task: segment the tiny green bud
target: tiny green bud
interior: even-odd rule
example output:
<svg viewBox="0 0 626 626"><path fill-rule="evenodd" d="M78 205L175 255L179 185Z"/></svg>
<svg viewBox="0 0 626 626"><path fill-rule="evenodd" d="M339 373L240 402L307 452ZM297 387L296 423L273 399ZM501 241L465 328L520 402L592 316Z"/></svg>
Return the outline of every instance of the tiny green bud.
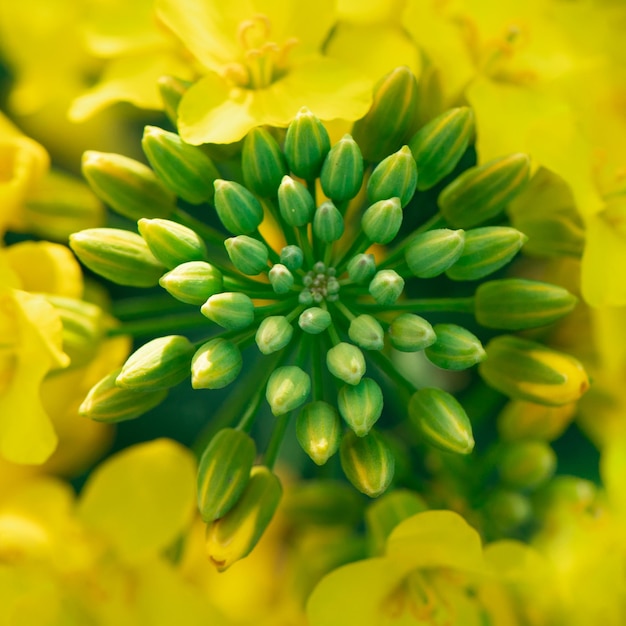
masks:
<svg viewBox="0 0 626 626"><path fill-rule="evenodd" d="M339 447L341 438L341 425L338 413L334 407L324 401L315 401L304 406L296 421L296 435L301 447L312 460L318 465L324 465L328 459L336 453Z"/></svg>
<svg viewBox="0 0 626 626"><path fill-rule="evenodd" d="M553 475L556 469L557 461L556 454L548 443L537 440L527 440L507 444L503 448L498 458L497 467L501 480L507 485L514 488L533 490L548 481Z"/></svg>
<svg viewBox="0 0 626 626"><path fill-rule="evenodd" d="M331 314L327 310L316 307L311 307L302 312L298 320L298 324L302 330L310 334L319 334L328 328L332 322Z"/></svg>
<svg viewBox="0 0 626 626"><path fill-rule="evenodd" d="M498 532L504 532L509 533L533 518L533 506L527 496L510 489L503 489L499 488L489 495L486 500L484 506L485 515L491 525L495 526Z"/></svg>
<svg viewBox="0 0 626 626"><path fill-rule="evenodd" d="M220 389L228 385L236 379L242 368L242 357L240 351L236 345L230 341L218 337L201 345L193 356L191 365L192 385L193 389Z"/></svg>
<svg viewBox="0 0 626 626"><path fill-rule="evenodd" d="M91 270L109 280L118 284L140 287L150 287L156 285L165 269L152 253L140 235L126 230L109 228L95 228L83 230L70 235L69 242L70 247L83 264Z"/></svg>
<svg viewBox="0 0 626 626"><path fill-rule="evenodd" d="M483 227L469 230L465 232L465 242L461 254L452 266L446 270L446 275L453 280L476 280L484 277L496 271L510 262L520 249L527 239L526 235L516 229L508 227Z"/></svg>
<svg viewBox="0 0 626 626"><path fill-rule="evenodd" d="M280 256L280 262L292 272L295 272L302 267L304 260L303 252L300 247L293 245L287 245L281 249Z"/></svg>
<svg viewBox="0 0 626 626"><path fill-rule="evenodd" d="M450 370L464 370L484 360L487 355L480 341L476 336L466 329L454 324L438 324L433 327L436 337L436 341L425 349L425 354L429 361L440 368Z"/></svg>
<svg viewBox="0 0 626 626"><path fill-rule="evenodd" d="M226 292L212 295L201 308L202 314L224 328L230 330L239 330L250 326L254 320L254 305L252 301L246 294L238 292Z"/></svg>
<svg viewBox="0 0 626 626"><path fill-rule="evenodd" d="M372 498L378 497L388 488L393 478L395 466L395 460L392 452L388 445L378 433L373 430L363 437L359 437L352 431L348 431L343 437L340 449L340 455L341 465L345 475L355 488Z"/></svg>
<svg viewBox="0 0 626 626"><path fill-rule="evenodd" d="M405 253L405 258L412 274L420 278L430 278L440 275L455 263L462 253L464 247L465 235L464 230L436 229L418 234L410 243Z"/></svg>
<svg viewBox="0 0 626 626"><path fill-rule="evenodd" d="M338 240L343 235L344 229L344 221L340 212L331 201L326 201L319 206L315 212L313 220L313 231L316 237L322 241L328 243Z"/></svg>
<svg viewBox="0 0 626 626"><path fill-rule="evenodd" d="M235 268L244 274L249 275L257 275L267 269L269 254L267 247L264 243L246 235L241 235L224 240L224 244L228 255Z"/></svg>
<svg viewBox="0 0 626 626"><path fill-rule="evenodd" d="M370 241L380 244L386 244L390 242L394 239L398 232L402 223L402 210L399 198L395 197L390 199L377 201L367 209L362 217L361 225L362 229Z"/></svg>
<svg viewBox="0 0 626 626"><path fill-rule="evenodd" d="M169 75L165 75L157 78L157 84L164 106L164 111L172 123L176 126L178 116L177 112L180 101L192 83Z"/></svg>
<svg viewBox="0 0 626 626"><path fill-rule="evenodd" d="M266 391L266 398L274 415L279 416L297 408L303 404L310 392L311 383L309 375L300 368L296 366L283 366L276 369L271 375L268 381Z"/></svg>
<svg viewBox="0 0 626 626"><path fill-rule="evenodd" d="M362 351L356 346L345 342L341 342L328 350L326 359L328 369L334 376L351 385L357 385L360 381L366 370L366 365Z"/></svg>
<svg viewBox="0 0 626 626"><path fill-rule="evenodd" d="M371 254L358 254L349 261L347 268L348 275L351 281L355 283L361 284L371 280L376 272L376 266L374 256Z"/></svg>
<svg viewBox="0 0 626 626"><path fill-rule="evenodd" d="M305 107L303 106L289 125L285 136L284 151L290 170L297 176L305 180L312 180L318 177L324 160L330 149L330 140L327 132L322 122Z"/></svg>
<svg viewBox="0 0 626 626"><path fill-rule="evenodd" d="M315 202L313 198L306 187L301 183L288 176L284 176L281 181L278 190L278 202L280 214L287 224L296 227L300 227L304 226L310 222L313 216L315 209Z"/></svg>
<svg viewBox="0 0 626 626"><path fill-rule="evenodd" d="M469 168L447 186L439 195L438 202L441 213L450 224L457 228L470 228L495 217L522 191L529 179L530 167L530 160L528 156L520 153L499 158L482 165Z"/></svg>
<svg viewBox="0 0 626 626"><path fill-rule="evenodd" d="M167 188L184 200L192 204L200 204L204 202L211 201L214 195L213 183L220 175L210 158L199 148L186 143L181 139L179 135L153 126L146 126L143 133L142 146L143 150L151 166Z"/></svg>
<svg viewBox="0 0 626 626"><path fill-rule="evenodd" d="M370 202L376 202L398 196L402 209L406 206L412 198L415 192L418 178L418 173L415 161L408 146L403 146L399 151L389 156L379 163L373 171L368 181L367 188L367 195Z"/></svg>
<svg viewBox="0 0 626 626"><path fill-rule="evenodd" d="M347 385L341 388L338 395L338 408L343 418L358 437L363 437L368 434L381 415L383 406L383 394L378 384L370 378L364 378L356 385Z"/></svg>
<svg viewBox="0 0 626 626"><path fill-rule="evenodd" d="M430 323L423 318L414 314L406 313L398 316L391 323L389 329L389 333L391 344L398 350L404 352L413 352L420 351L432 345L436 340L436 335Z"/></svg>
<svg viewBox="0 0 626 626"><path fill-rule="evenodd" d="M404 288L404 280L398 273L393 270L382 270L377 272L369 285L369 292L379 305L390 305L395 303L401 294Z"/></svg>
<svg viewBox="0 0 626 626"><path fill-rule="evenodd" d="M173 335L157 338L143 345L128 358L116 380L116 384L123 388L139 391L150 391L169 388L178 385L190 375L191 360L196 348L185 336Z"/></svg>
<svg viewBox="0 0 626 626"><path fill-rule="evenodd" d="M251 471L256 454L256 448L254 440L245 432L231 428L224 428L216 433L203 452L199 464L197 478L197 493L198 505L203 521L211 522L222 517L232 509L241 496L249 481Z"/></svg>
<svg viewBox="0 0 626 626"><path fill-rule="evenodd" d="M176 208L176 199L174 194L165 187L150 168L139 162L119 154L85 151L82 160L82 172L95 194L117 213L134 221L144 217L155 217L168 218Z"/></svg>
<svg viewBox="0 0 626 626"><path fill-rule="evenodd" d="M438 388L422 388L413 394L409 403L409 417L412 422L429 443L445 451L461 454L468 454L474 449L474 441L470 422L465 411L458 401L450 394Z"/></svg>
<svg viewBox="0 0 626 626"><path fill-rule="evenodd" d="M409 142L409 146L416 162L419 175L417 186L418 190L425 190L431 188L453 171L464 153L474 132L474 118L472 110L468 107L462 107L449 110L443 113L429 122L416 133Z"/></svg>
<svg viewBox="0 0 626 626"><path fill-rule="evenodd" d="M384 346L384 331L380 324L372 315L363 314L354 318L351 322L349 327L348 334L352 342L364 349L371 350L382 350Z"/></svg>
<svg viewBox="0 0 626 626"><path fill-rule="evenodd" d="M484 327L509 330L518 330L538 327L552 323L572 311L578 299L562 287L543 282L520 279L502 279L486 282L479 286L475 295L475 315L478 322Z"/></svg>
<svg viewBox="0 0 626 626"><path fill-rule="evenodd" d="M223 278L221 272L216 268L208 263L200 261L194 261L183 263L161 277L159 283L169 294L180 301L198 306L204 304L209 297L222 291L223 285Z"/></svg>
<svg viewBox="0 0 626 626"><path fill-rule="evenodd" d="M320 176L321 185L325 195L338 203L347 201L355 197L359 191L363 180L363 159L358 145L350 135L346 134L331 148L324 161Z"/></svg>
<svg viewBox="0 0 626 626"><path fill-rule="evenodd" d="M282 349L290 342L293 335L293 328L285 316L271 316L264 319L259 326L255 336L255 340L259 349L263 354L268 355Z"/></svg>
<svg viewBox="0 0 626 626"><path fill-rule="evenodd" d="M269 280L275 293L280 294L288 293L294 285L294 279L293 275L285 265L278 263L273 265L268 274Z"/></svg>
<svg viewBox="0 0 626 626"><path fill-rule="evenodd" d="M227 230L235 235L246 234L254 232L264 219L263 208L257 199L243 186L235 182L219 179L214 181L215 193L214 203L219 219Z"/></svg>
<svg viewBox="0 0 626 626"><path fill-rule="evenodd" d="M252 191L262 197L275 197L281 180L287 173L287 163L278 143L268 131L261 127L254 127L245 137L242 150L242 169L245 186Z"/></svg>
<svg viewBox="0 0 626 626"><path fill-rule="evenodd" d="M208 252L205 244L201 237L193 230L176 222L159 218L153 219L142 218L138 222L138 228L141 235L156 258L168 269L172 269L183 263L194 261L208 261Z"/></svg>

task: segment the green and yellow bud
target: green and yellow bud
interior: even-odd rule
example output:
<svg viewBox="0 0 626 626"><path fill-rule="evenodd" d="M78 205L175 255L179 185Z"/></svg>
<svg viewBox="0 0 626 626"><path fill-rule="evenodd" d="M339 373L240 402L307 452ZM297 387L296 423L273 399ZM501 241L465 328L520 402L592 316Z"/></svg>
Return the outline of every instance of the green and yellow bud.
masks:
<svg viewBox="0 0 626 626"><path fill-rule="evenodd" d="M296 435L301 447L312 460L319 466L324 465L330 457L334 455L339 448L341 437L341 423L336 409L331 405L322 401L315 401L304 406L296 421Z"/></svg>
<svg viewBox="0 0 626 626"><path fill-rule="evenodd" d="M280 350L290 343L293 333L293 328L285 316L270 316L263 319L256 332L255 339L256 343L261 353L268 355Z"/></svg>
<svg viewBox="0 0 626 626"><path fill-rule="evenodd" d="M533 515L533 506L527 496L514 490L500 488L489 495L486 500L484 506L484 514L490 525L494 526L498 533L509 533L532 519Z"/></svg>
<svg viewBox="0 0 626 626"><path fill-rule="evenodd" d="M301 183L288 176L284 176L281 181L278 190L278 200L279 210L282 217L287 224L296 227L301 227L306 225L312 220L315 209L315 202L313 198L306 187Z"/></svg>
<svg viewBox="0 0 626 626"><path fill-rule="evenodd" d="M546 441L551 441L560 437L573 420L576 413L577 406L574 402L558 406L548 406L522 400L511 400L503 409L498 416L497 426L501 439L508 441L524 439L542 439Z"/></svg>
<svg viewBox="0 0 626 626"><path fill-rule="evenodd" d="M463 327L453 324L438 324L433 327L436 337L436 341L424 350L426 356L431 363L443 369L456 371L463 370L483 361L486 357L485 351L479 339L472 333Z"/></svg>
<svg viewBox="0 0 626 626"><path fill-rule="evenodd" d="M246 294L239 292L225 292L212 295L201 307L202 314L220 326L228 330L239 330L250 326L254 320L254 305L251 299Z"/></svg>
<svg viewBox="0 0 626 626"><path fill-rule="evenodd" d="M164 106L164 110L167 116L174 125L177 125L178 114L177 113L178 107L183 96L192 84L192 82L168 75L157 78L157 84Z"/></svg>
<svg viewBox="0 0 626 626"><path fill-rule="evenodd" d="M242 150L242 170L245 186L252 191L262 197L275 197L282 178L287 174L287 163L278 143L266 129L261 127L254 127L245 137Z"/></svg>
<svg viewBox="0 0 626 626"><path fill-rule="evenodd" d="M357 196L363 181L363 159L359 146L350 135L346 134L331 148L324 161L320 176L320 182L325 195L338 203L347 201Z"/></svg>
<svg viewBox="0 0 626 626"><path fill-rule="evenodd" d="M295 245L287 245L281 249L280 256L280 262L292 272L295 272L303 267L304 257L302 249Z"/></svg>
<svg viewBox="0 0 626 626"><path fill-rule="evenodd" d="M366 370L365 360L362 351L356 346L345 342L341 342L328 350L326 357L327 366L332 375L336 377L350 385L357 385L360 381Z"/></svg>
<svg viewBox="0 0 626 626"><path fill-rule="evenodd" d="M269 281L275 293L282 295L288 293L294 285L294 276L285 265L278 263L273 265L268 274Z"/></svg>
<svg viewBox="0 0 626 626"><path fill-rule="evenodd" d="M284 149L285 156L291 172L303 179L308 181L317 178L320 173L324 160L330 149L330 138L322 122L304 106L289 125L285 136Z"/></svg>
<svg viewBox="0 0 626 626"><path fill-rule="evenodd" d="M216 211L221 222L228 231L235 235L247 234L255 231L263 220L264 214L262 206L253 194L241 185L235 182L219 179L214 181L215 193L214 201Z"/></svg>
<svg viewBox="0 0 626 626"><path fill-rule="evenodd" d="M415 161L408 146L403 146L400 150L381 161L372 172L367 184L367 196L370 202L377 202L395 197L399 197L402 209L406 206L412 198L416 189L418 177L418 173Z"/></svg>
<svg viewBox="0 0 626 626"><path fill-rule="evenodd" d="M159 218L151 219L142 218L138 222L138 228L141 235L156 258L168 269L172 269L184 263L194 261L208 261L208 252L205 244L201 237L193 230L176 222Z"/></svg>
<svg viewBox="0 0 626 626"><path fill-rule="evenodd" d="M361 284L371 280L376 272L376 265L374 257L372 254L362 254L364 253L355 255L349 262L347 268L348 275L351 281L358 284Z"/></svg>
<svg viewBox="0 0 626 626"><path fill-rule="evenodd" d="M332 202L326 201L319 206L315 212L313 219L313 232L317 238L324 242L329 243L338 240L344 234L344 221L340 212Z"/></svg>
<svg viewBox="0 0 626 626"><path fill-rule="evenodd" d="M556 454L548 443L538 440L527 440L507 444L500 451L497 463L497 469L503 483L513 488L533 490L545 483L552 477L556 469L557 461Z"/></svg>
<svg viewBox="0 0 626 626"><path fill-rule="evenodd" d="M369 293L376 301L379 305L391 305L395 303L403 291L405 282L403 278L398 273L393 270L382 270L377 272L371 281L368 288Z"/></svg>
<svg viewBox="0 0 626 626"><path fill-rule="evenodd" d="M465 411L459 402L450 394L438 388L422 388L413 394L410 400L408 410L410 420L427 441L432 445L447 452L451 452L459 454L469 454L474 449L474 441L470 422Z"/></svg>
<svg viewBox="0 0 626 626"><path fill-rule="evenodd" d="M279 416L297 408L303 404L310 393L311 383L309 375L300 368L296 366L282 366L273 371L267 383L266 392L266 398L274 415Z"/></svg>
<svg viewBox="0 0 626 626"><path fill-rule="evenodd" d="M431 278L439 275L455 264L463 252L465 239L465 234L464 230L436 229L416 235L410 243L405 253L405 258L412 274L420 278Z"/></svg>
<svg viewBox="0 0 626 626"><path fill-rule="evenodd" d="M338 395L338 406L340 414L351 429L359 437L363 437L368 434L381 415L384 402L382 392L378 384L370 378L363 378L357 385L347 385L341 388Z"/></svg>
<svg viewBox="0 0 626 626"><path fill-rule="evenodd" d="M193 261L180 265L163 275L159 280L159 284L173 297L183 302L199 306L205 303L209 297L223 290L223 278L221 272L209 263L198 261Z"/></svg>
<svg viewBox="0 0 626 626"><path fill-rule="evenodd" d="M397 350L404 352L414 352L423 350L433 344L437 338L434 330L430 323L422 317L409 313L405 313L400 315L393 320L389 327L389 335L391 343Z"/></svg>
<svg viewBox="0 0 626 626"><path fill-rule="evenodd" d="M269 252L267 246L262 242L246 235L240 235L225 240L224 244L228 255L235 268L244 274L249 275L257 275L267 269L269 257Z"/></svg>
<svg viewBox="0 0 626 626"><path fill-rule="evenodd" d="M315 335L319 334L327 329L331 325L332 321L331 315L327 310L317 307L310 307L301 313L298 320L298 323L300 327L304 332Z"/></svg>
<svg viewBox="0 0 626 626"><path fill-rule="evenodd" d="M380 244L386 244L392 241L396 236L402 223L403 215L399 197L397 197L376 202L368 208L362 216L361 225L362 229L370 241Z"/></svg>
<svg viewBox="0 0 626 626"><path fill-rule="evenodd" d="M350 323L348 334L352 342L364 349L369 350L382 350L384 346L384 331L380 324L372 315L363 314L354 318Z"/></svg>
<svg viewBox="0 0 626 626"><path fill-rule="evenodd" d="M191 381L193 389L220 389L228 385L235 380L241 371L243 363L241 353L238 347L231 341L218 337L201 345L193 356L191 366Z"/></svg>

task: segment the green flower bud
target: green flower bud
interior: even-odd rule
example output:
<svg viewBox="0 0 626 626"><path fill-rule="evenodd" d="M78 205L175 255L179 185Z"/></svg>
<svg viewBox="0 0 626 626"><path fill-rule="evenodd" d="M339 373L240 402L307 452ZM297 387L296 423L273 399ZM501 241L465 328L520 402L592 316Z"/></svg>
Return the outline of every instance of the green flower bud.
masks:
<svg viewBox="0 0 626 626"><path fill-rule="evenodd" d="M418 190L425 190L431 188L453 171L463 155L474 133L474 118L472 110L468 107L462 107L449 110L443 113L429 122L416 133L408 143L416 163L419 174L417 185Z"/></svg>
<svg viewBox="0 0 626 626"><path fill-rule="evenodd" d="M378 304L385 305L390 305L395 303L401 294L404 288L404 281L400 275L393 270L382 270L377 272L369 285L368 291Z"/></svg>
<svg viewBox="0 0 626 626"><path fill-rule="evenodd" d="M266 398L274 415L279 416L297 408L303 404L310 392L311 383L309 375L300 368L296 366L284 366L276 369L271 375L268 381L266 391Z"/></svg>
<svg viewBox="0 0 626 626"><path fill-rule="evenodd" d="M302 330L310 334L319 334L328 328L332 322L331 314L327 310L316 307L311 307L302 312L298 320L298 324Z"/></svg>
<svg viewBox="0 0 626 626"><path fill-rule="evenodd" d="M242 155L242 169L245 186L253 192L262 197L275 197L281 180L287 173L287 163L278 143L268 131L260 126L249 131L243 142Z"/></svg>
<svg viewBox="0 0 626 626"><path fill-rule="evenodd" d="M191 360L196 348L185 336L174 335L157 338L143 345L128 358L116 380L116 384L120 387L140 391L150 391L169 388L178 385L190 375Z"/></svg>
<svg viewBox="0 0 626 626"><path fill-rule="evenodd" d="M492 339L486 348L487 358L480 366L479 373L490 386L510 397L553 406L563 405L578 400L587 390L589 386L588 377L581 363L572 356L552 350L538 343L508 335L504 335Z"/></svg>
<svg viewBox="0 0 626 626"><path fill-rule="evenodd" d="M321 185L325 195L338 203L347 201L355 197L359 191L363 180L363 159L358 145L350 135L346 134L330 150L323 164L320 176Z"/></svg>
<svg viewBox="0 0 626 626"><path fill-rule="evenodd" d="M400 198L400 203L403 209L409 202L415 193L418 177L418 173L415 161L408 146L403 146L399 151L391 155L379 163L370 176L367 186L367 195L370 202L376 202L396 197Z"/></svg>
<svg viewBox="0 0 626 626"><path fill-rule="evenodd" d="M488 496L484 506L484 513L490 524L494 525L499 533L509 533L531 520L533 516L533 506L527 497L519 492L507 489L498 489Z"/></svg>
<svg viewBox="0 0 626 626"><path fill-rule="evenodd" d="M138 221L138 228L141 235L156 258L170 270L183 263L194 261L208 261L208 252L204 241L191 229L176 222L162 219L147 219L143 218Z"/></svg>
<svg viewBox="0 0 626 626"><path fill-rule="evenodd" d="M425 354L429 361L440 368L450 370L464 370L484 360L487 355L479 339L469 331L455 324L438 324L433 327L436 335L436 341L425 349Z"/></svg>
<svg viewBox="0 0 626 626"><path fill-rule="evenodd" d="M478 322L485 327L510 330L518 330L542 326L552 323L572 311L578 299L563 288L547 283L521 279L502 279L486 282L479 286L475 295L475 315Z"/></svg>
<svg viewBox="0 0 626 626"><path fill-rule="evenodd" d="M204 202L211 201L214 195L213 182L221 176L210 158L199 148L183 142L179 135L153 126L145 126L142 142L142 148L151 166L167 188L184 200L192 204L200 204Z"/></svg>
<svg viewBox="0 0 626 626"><path fill-rule="evenodd" d="M120 372L119 368L106 376L93 386L78 409L80 415L99 422L114 423L134 419L142 415L162 402L167 395L168 390L160 390L144 392L121 388L116 385L116 378Z"/></svg>
<svg viewBox="0 0 626 626"><path fill-rule="evenodd" d="M381 415L383 406L383 395L379 386L373 379L364 378L356 385L347 385L342 387L338 395L338 408L343 418L358 437L363 437L368 434Z"/></svg>
<svg viewBox="0 0 626 626"><path fill-rule="evenodd" d="M224 243L227 253L235 268L244 274L249 275L257 275L267 269L269 257L269 251L264 243L248 236L244 235L239 236L226 239Z"/></svg>
<svg viewBox="0 0 626 626"><path fill-rule="evenodd" d="M239 330L250 326L254 320L254 305L252 301L246 294L238 292L225 292L212 295L201 308L201 313L217 324L226 329L231 330Z"/></svg>
<svg viewBox="0 0 626 626"><path fill-rule="evenodd" d="M389 329L389 335L391 343L397 350L404 352L413 352L420 351L432 345L436 340L436 335L430 323L423 318L414 314L406 313L398 316L391 323Z"/></svg>
<svg viewBox="0 0 626 626"><path fill-rule="evenodd" d="M310 222L313 216L315 209L315 202L313 198L306 187L301 183L288 176L284 176L281 181L278 190L278 201L280 214L287 224L292 226L299 227L304 226Z"/></svg>
<svg viewBox="0 0 626 626"><path fill-rule="evenodd" d="M216 268L208 263L197 261L193 261L180 265L162 276L159 280L159 284L171 295L180 301L198 306L204 304L209 297L222 291L223 285L222 273Z"/></svg>
<svg viewBox="0 0 626 626"><path fill-rule="evenodd" d="M330 140L323 123L304 106L289 125L285 136L284 151L290 170L297 176L307 181L317 178L321 170L323 161L330 149Z"/></svg>
<svg viewBox="0 0 626 626"><path fill-rule="evenodd" d="M378 162L402 145L409 134L415 117L418 103L418 85L415 77L408 67L397 67L378 82L374 89L373 102L368 113L354 124L352 134L362 150L363 156L368 162Z"/></svg>
<svg viewBox="0 0 626 626"><path fill-rule="evenodd" d="M324 401L317 401L305 405L296 420L296 436L302 448L311 459L318 465L324 465L328 459L336 453L339 447L341 438L341 425L338 413L334 407Z"/></svg>
<svg viewBox="0 0 626 626"><path fill-rule="evenodd" d="M395 197L387 200L380 200L369 207L362 216L361 227L370 241L380 244L386 244L392 241L399 231L402 221L403 216L399 198Z"/></svg>
<svg viewBox="0 0 626 626"><path fill-rule="evenodd" d="M295 272L302 267L304 260L303 250L295 245L287 245L281 249L280 256L280 262L292 272Z"/></svg>
<svg viewBox="0 0 626 626"><path fill-rule="evenodd" d="M236 379L242 368L242 359L241 352L235 344L222 338L215 338L201 345L192 358L191 369L191 381L193 389L220 389L227 386Z"/></svg>
<svg viewBox="0 0 626 626"><path fill-rule="evenodd" d="M376 272L376 265L374 257L372 254L358 254L352 258L348 264L347 269L348 275L351 281L360 284L364 283L371 280Z"/></svg>
<svg viewBox="0 0 626 626"><path fill-rule="evenodd" d="M366 366L363 354L359 348L351 344L345 342L341 342L328 350L326 359L328 369L334 376L351 385L357 385L360 381L366 370Z"/></svg>
<svg viewBox="0 0 626 626"><path fill-rule="evenodd" d="M498 458L497 467L502 482L513 488L533 490L548 481L553 475L556 469L557 461L556 454L549 444L538 440L527 440L508 444L502 449Z"/></svg>
<svg viewBox="0 0 626 626"><path fill-rule="evenodd" d="M450 394L438 388L422 388L412 395L408 409L410 420L430 444L435 446L445 451L461 454L468 454L474 449L474 441L470 422L465 411L458 401Z"/></svg>
<svg viewBox="0 0 626 626"><path fill-rule="evenodd" d="M165 187L150 168L139 162L119 154L85 151L82 160L82 173L97 196L117 213L135 221L143 217L169 217L176 208L176 199L174 194Z"/></svg>
<svg viewBox="0 0 626 626"><path fill-rule="evenodd" d="M206 548L208 556L218 571L222 572L229 568L232 564L248 555L258 542L271 520L281 499L282 491L279 479L267 467L257 466L252 469L249 480L239 499L230 511L207 526L206 537Z"/></svg>
<svg viewBox="0 0 626 626"><path fill-rule="evenodd" d="M126 230L107 228L95 228L83 230L70 235L69 242L70 247L83 264L91 270L109 280L118 284L140 287L150 287L156 285L165 269L154 256L141 236Z"/></svg>
<svg viewBox="0 0 626 626"><path fill-rule="evenodd" d="M519 153L493 160L483 165L472 167L465 171L445 188L438 197L438 203L442 214L451 225L457 228L470 228L495 217L504 210L505 206L522 191L529 179L530 161L529 156Z"/></svg>
<svg viewBox="0 0 626 626"><path fill-rule="evenodd" d="M520 249L527 239L526 235L516 229L508 227L483 227L470 230L465 232L465 242L461 254L452 266L446 270L446 275L453 280L476 280L484 277L498 270L510 262Z"/></svg>
<svg viewBox="0 0 626 626"><path fill-rule="evenodd" d="M338 240L344 234L344 221L340 212L331 201L326 201L319 206L315 212L313 220L313 231L316 237L322 241L328 243Z"/></svg>
<svg viewBox="0 0 626 626"><path fill-rule="evenodd" d="M215 192L214 203L219 219L227 230L236 235L254 232L263 220L264 215L262 206L256 198L243 186L235 182L219 179L214 182Z"/></svg>
<svg viewBox="0 0 626 626"><path fill-rule="evenodd" d="M464 230L436 229L419 234L412 240L405 253L405 258L412 274L420 278L430 278L440 275L455 263L462 253L464 247L465 235Z"/></svg>
<svg viewBox="0 0 626 626"><path fill-rule="evenodd" d="M294 277L287 267L279 263L273 265L268 274L269 280L275 293L280 294L285 294L290 291L294 284Z"/></svg>
<svg viewBox="0 0 626 626"><path fill-rule="evenodd" d="M393 478L395 466L395 460L390 448L380 435L373 430L364 437L358 437L353 431L348 431L343 437L340 449L340 455L341 465L345 475L355 488L372 498L378 497L388 488Z"/></svg>
<svg viewBox="0 0 626 626"><path fill-rule="evenodd" d="M263 354L268 355L282 349L290 342L293 335L293 328L285 316L271 316L264 319L259 326L255 336L255 340L259 349Z"/></svg>
<svg viewBox="0 0 626 626"><path fill-rule="evenodd" d="M348 334L352 342L364 349L371 350L382 350L384 346L384 331L379 322L373 317L365 313L354 318L350 324Z"/></svg>
<svg viewBox="0 0 626 626"><path fill-rule="evenodd" d="M560 437L573 420L576 413L576 403L570 403L559 406L547 406L521 400L511 400L500 412L497 423L499 435L502 440L511 441L530 438L551 441Z"/></svg>
<svg viewBox="0 0 626 626"><path fill-rule="evenodd" d="M205 449L199 463L197 478L197 491L198 505L203 521L209 523L217 519L221 518L231 510L240 498L249 481L251 471L256 455L256 448L254 440L245 432L231 428L225 428L217 432Z"/></svg>
<svg viewBox="0 0 626 626"><path fill-rule="evenodd" d="M164 111L172 123L176 126L178 116L177 111L180 101L192 83L169 75L165 75L157 78L157 84L164 106Z"/></svg>

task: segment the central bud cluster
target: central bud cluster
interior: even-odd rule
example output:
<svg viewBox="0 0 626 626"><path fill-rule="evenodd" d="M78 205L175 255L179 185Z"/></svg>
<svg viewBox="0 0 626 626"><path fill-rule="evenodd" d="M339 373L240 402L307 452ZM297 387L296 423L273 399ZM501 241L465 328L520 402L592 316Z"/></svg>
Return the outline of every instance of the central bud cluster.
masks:
<svg viewBox="0 0 626 626"><path fill-rule="evenodd" d="M314 303L320 304L323 301L334 302L339 299L340 284L336 277L336 271L334 267L327 267L323 262L319 261L314 264L312 269L305 274L302 280L303 288L299 296L299 303L307 305Z"/></svg>

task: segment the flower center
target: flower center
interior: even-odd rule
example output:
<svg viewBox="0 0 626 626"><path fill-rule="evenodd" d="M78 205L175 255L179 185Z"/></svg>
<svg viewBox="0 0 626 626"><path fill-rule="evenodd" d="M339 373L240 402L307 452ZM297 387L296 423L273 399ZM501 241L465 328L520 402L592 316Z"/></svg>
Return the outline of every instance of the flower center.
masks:
<svg viewBox="0 0 626 626"><path fill-rule="evenodd" d="M314 264L312 269L304 275L302 282L303 286L300 296L300 302L304 304L319 303L323 301L334 302L338 300L340 287L339 283L336 277L336 271L334 267L327 267L323 262L319 261Z"/></svg>

